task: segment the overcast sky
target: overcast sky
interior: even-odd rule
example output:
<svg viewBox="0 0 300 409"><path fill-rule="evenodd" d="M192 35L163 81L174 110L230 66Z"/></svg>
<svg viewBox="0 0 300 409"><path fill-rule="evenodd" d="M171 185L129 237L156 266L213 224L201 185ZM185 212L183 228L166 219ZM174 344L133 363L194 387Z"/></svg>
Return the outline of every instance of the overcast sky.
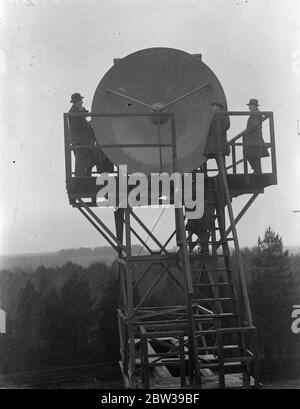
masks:
<svg viewBox="0 0 300 409"><path fill-rule="evenodd" d="M300 245L300 213L292 213L296 209L300 209L300 137L297 133L297 121L300 117L300 0L44 0L0 0L0 70L1 92L0 98L1 166L1 235L0 254L53 251L70 247L93 247L105 244L79 212L69 206L65 188L63 136L63 113L68 111L71 92L79 91L85 96L84 105L90 108L95 90L100 80L111 66L114 58L123 57L135 51L150 47L170 47L192 53L202 53L204 62L214 71L223 86L230 110L245 110L249 98L259 98L261 109L274 111L277 146L278 174L278 185L265 189L238 226L241 246L253 246L268 225L281 235L286 245ZM141 211L152 225L160 211ZM158 232L170 223L171 217L166 213ZM234 200L234 209L238 210L243 199ZM107 217L110 210L101 210L100 215Z"/></svg>

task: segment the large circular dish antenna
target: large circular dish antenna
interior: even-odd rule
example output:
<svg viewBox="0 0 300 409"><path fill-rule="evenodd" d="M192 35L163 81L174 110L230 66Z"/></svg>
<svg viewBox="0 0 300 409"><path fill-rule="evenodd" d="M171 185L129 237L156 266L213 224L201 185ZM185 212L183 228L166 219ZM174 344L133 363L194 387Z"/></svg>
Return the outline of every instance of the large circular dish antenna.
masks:
<svg viewBox="0 0 300 409"><path fill-rule="evenodd" d="M108 71L100 82L95 92L92 105L92 113L113 113L134 114L160 112L173 112L175 117L177 163L177 171L182 173L192 171L207 160L203 154L213 113L210 104L216 101L221 103L226 107L226 98L221 85L214 73L197 57L176 49L164 48L151 48L135 52L120 60ZM92 117L92 124L98 144L144 144L171 143L171 122L169 118L164 117L159 118L154 115L149 117L135 116L115 116L106 118ZM129 172L142 172L146 173L168 171L173 172L172 149L165 147L119 147L102 149L115 165L127 165Z"/></svg>

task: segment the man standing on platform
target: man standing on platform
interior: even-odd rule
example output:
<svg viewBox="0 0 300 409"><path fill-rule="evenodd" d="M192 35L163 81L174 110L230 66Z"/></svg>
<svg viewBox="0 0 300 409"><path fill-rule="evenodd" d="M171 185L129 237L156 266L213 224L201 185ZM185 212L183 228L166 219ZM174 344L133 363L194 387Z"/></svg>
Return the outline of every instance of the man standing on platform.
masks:
<svg viewBox="0 0 300 409"><path fill-rule="evenodd" d="M263 117L260 115L254 115L259 112L259 104L257 99L250 99L248 104L250 112L254 114L253 115L250 114L248 119L247 124L246 130L243 139L243 149L244 157L250 164L255 174L262 174L261 158L269 156L269 154L262 135L262 125Z"/></svg>
<svg viewBox="0 0 300 409"><path fill-rule="evenodd" d="M230 127L230 120L228 115L218 115L217 112L226 110L225 108L220 102L213 102L211 106L214 113L209 130L206 144L204 154L208 159L214 158L218 161L219 150L220 148L220 154L223 158L223 165L225 165L225 156L230 155L230 148L227 141L227 131ZM200 244L201 254L205 255L209 255L209 244L210 228L214 225L215 201L214 193L207 189L205 190L204 205L204 215L199 219L189 219L186 228L189 232L189 236L194 233L198 238L198 244ZM192 245L189 251L192 251Z"/></svg>
<svg viewBox="0 0 300 409"><path fill-rule="evenodd" d="M217 112L226 110L225 108L221 103L217 102L212 102L211 106L214 113L209 130L206 145L204 151L204 155L209 159L218 157L218 148L220 144L220 152L223 157L230 155L230 148L227 141L227 131L230 127L230 120L228 115L220 115L218 118Z"/></svg>
<svg viewBox="0 0 300 409"><path fill-rule="evenodd" d="M90 177L93 166L97 166L97 172L113 172L113 165L104 154L100 148L94 149L93 148L96 144L95 136L90 122L84 117L78 116L69 118L71 142L73 146L88 145L92 148L81 148L75 149L75 176L78 177L83 176ZM72 105L69 111L71 113L89 112L83 106L83 97L78 93L71 94L71 101Z"/></svg>

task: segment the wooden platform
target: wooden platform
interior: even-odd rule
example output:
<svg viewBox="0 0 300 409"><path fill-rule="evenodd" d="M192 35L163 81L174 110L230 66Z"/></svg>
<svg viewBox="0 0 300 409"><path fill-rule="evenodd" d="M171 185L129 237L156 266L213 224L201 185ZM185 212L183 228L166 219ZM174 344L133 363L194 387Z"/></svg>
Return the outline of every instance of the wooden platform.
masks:
<svg viewBox="0 0 300 409"><path fill-rule="evenodd" d="M265 173L263 174L226 174L227 178L228 186L230 193L231 197L236 197L240 195L246 194L257 193L263 193L265 188L269 186L273 185L277 183L276 176L272 173Z"/></svg>

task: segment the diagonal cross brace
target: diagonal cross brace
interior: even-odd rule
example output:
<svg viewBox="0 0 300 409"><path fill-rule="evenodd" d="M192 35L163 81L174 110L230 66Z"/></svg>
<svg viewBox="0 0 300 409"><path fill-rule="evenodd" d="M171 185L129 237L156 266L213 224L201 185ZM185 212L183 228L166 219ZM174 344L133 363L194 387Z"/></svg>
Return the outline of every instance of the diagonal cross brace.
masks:
<svg viewBox="0 0 300 409"><path fill-rule="evenodd" d="M130 211L131 214L140 225L147 233L151 238L158 246L161 250L163 252L167 255L169 254L167 250L165 248L156 238L153 234L147 227L139 218L133 211L131 208Z"/></svg>
<svg viewBox="0 0 300 409"><path fill-rule="evenodd" d="M117 247L122 248L126 253L126 248L119 240L99 218L79 197L78 200L80 204L90 216L91 217L87 219L90 221L93 219L98 223L105 232L102 232L99 226L97 226L98 228L97 229L106 239L111 244L112 240L115 242L113 246L114 250ZM87 217L87 214L84 213L80 207L77 208ZM96 222L92 223L95 228ZM108 240L107 236L110 236L110 241ZM104 235L106 233L105 237Z"/></svg>

